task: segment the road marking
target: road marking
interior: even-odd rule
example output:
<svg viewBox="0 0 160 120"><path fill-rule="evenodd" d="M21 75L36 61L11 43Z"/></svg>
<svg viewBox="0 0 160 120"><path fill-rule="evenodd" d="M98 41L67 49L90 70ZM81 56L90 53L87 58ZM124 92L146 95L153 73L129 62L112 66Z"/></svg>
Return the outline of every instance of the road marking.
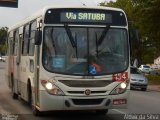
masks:
<svg viewBox="0 0 160 120"><path fill-rule="evenodd" d="M122 114L126 114L126 113L116 109L112 109L112 110Z"/></svg>
<svg viewBox="0 0 160 120"><path fill-rule="evenodd" d="M4 113L6 115L11 113L5 110L3 109L5 108L0 107L0 112L3 116Z"/></svg>

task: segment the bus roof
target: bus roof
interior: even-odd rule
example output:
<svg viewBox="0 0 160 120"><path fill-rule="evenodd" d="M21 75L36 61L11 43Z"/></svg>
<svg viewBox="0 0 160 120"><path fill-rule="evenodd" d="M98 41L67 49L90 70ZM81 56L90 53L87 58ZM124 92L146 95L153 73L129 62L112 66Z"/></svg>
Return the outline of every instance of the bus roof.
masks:
<svg viewBox="0 0 160 120"><path fill-rule="evenodd" d="M24 26L23 25L28 23L29 22L34 20L34 19L42 17L47 10L50 9L65 8L77 8L90 9L94 9L107 10L120 11L124 13L125 13L122 9L110 7L96 6L60 6L58 5L54 6L56 5L52 5L50 6L46 6L41 9L33 14L31 16L24 19L20 22L17 23L11 27L10 27L8 31L10 31L16 29L18 27Z"/></svg>

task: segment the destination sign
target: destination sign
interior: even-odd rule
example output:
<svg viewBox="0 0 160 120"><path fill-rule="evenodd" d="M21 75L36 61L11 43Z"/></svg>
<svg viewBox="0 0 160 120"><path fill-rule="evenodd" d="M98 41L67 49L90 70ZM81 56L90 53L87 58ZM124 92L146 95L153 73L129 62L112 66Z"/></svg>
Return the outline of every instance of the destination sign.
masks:
<svg viewBox="0 0 160 120"><path fill-rule="evenodd" d="M94 24L101 25L108 25L121 26L125 26L127 25L126 18L123 12L119 11L109 10L94 9L80 8L60 8L56 9L52 8L54 9L49 9L47 10L45 15L44 22L46 24L68 24L91 25L96 25Z"/></svg>
<svg viewBox="0 0 160 120"><path fill-rule="evenodd" d="M97 22L108 23L112 23L112 16L110 14L100 13L92 13L88 12L90 13L84 12L62 12L60 18L61 16L60 21L63 22Z"/></svg>

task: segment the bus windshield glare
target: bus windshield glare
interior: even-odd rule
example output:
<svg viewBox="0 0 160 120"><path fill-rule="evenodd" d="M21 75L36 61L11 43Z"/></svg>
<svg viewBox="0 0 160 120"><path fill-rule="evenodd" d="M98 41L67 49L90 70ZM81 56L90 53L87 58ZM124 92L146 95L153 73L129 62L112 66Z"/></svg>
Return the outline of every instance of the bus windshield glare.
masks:
<svg viewBox="0 0 160 120"><path fill-rule="evenodd" d="M53 27L45 27L44 31L43 54L43 65L45 69L51 72L62 74L77 75L104 75L111 74L119 72L121 72L127 69L129 60L128 59L128 47L125 47L128 45L127 38L127 31L124 29L105 27L97 28L87 27L73 27L69 26L65 27L55 27L51 26Z"/></svg>

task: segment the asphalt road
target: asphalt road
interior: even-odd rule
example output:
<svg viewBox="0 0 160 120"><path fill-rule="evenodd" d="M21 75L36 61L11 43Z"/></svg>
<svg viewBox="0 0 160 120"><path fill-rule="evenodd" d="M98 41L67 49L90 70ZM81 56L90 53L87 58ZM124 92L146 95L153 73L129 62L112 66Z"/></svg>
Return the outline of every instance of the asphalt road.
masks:
<svg viewBox="0 0 160 120"><path fill-rule="evenodd" d="M7 120L147 120L160 120L160 92L150 91L145 91L147 92L141 91L132 91L131 90L129 100L130 98L128 109L117 109L109 110L108 114L105 116L96 116L94 113L90 112L63 112L59 112L47 113L40 117L36 117L32 115L32 111L30 107L24 101L20 100L13 100L11 96L11 94L4 77L5 69L5 64L2 62L0 62L0 115L1 113L0 120Z"/></svg>

